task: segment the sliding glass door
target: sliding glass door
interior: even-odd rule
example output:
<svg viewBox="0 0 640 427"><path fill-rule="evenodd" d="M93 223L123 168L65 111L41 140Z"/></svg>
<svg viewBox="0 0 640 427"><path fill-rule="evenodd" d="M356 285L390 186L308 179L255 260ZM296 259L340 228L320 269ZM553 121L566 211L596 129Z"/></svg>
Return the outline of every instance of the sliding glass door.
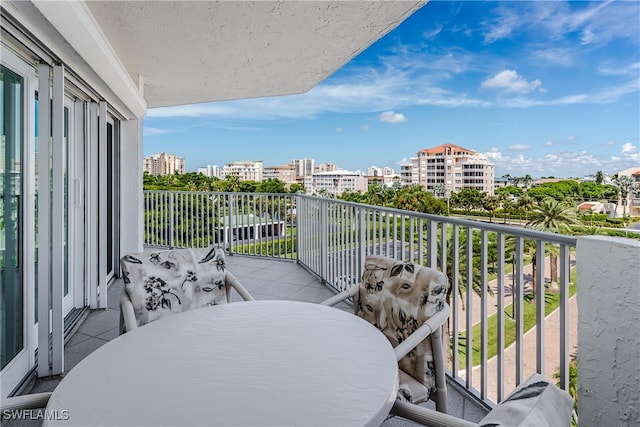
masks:
<svg viewBox="0 0 640 427"><path fill-rule="evenodd" d="M33 302L34 260L34 229L35 205L32 190L33 177L29 177L28 171L32 161L32 129L29 125L31 118L29 112L33 110L34 89L33 91L34 70L8 50L3 49L0 68L0 131L1 135L0 146L0 368L2 377L1 390L3 396L14 387L28 370L30 364L29 355L32 350L28 326L33 324Z"/></svg>

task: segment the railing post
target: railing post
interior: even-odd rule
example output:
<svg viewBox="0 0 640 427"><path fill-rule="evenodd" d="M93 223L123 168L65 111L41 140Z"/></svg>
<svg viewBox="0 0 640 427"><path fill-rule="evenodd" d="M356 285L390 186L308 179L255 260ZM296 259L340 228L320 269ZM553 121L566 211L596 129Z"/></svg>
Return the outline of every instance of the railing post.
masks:
<svg viewBox="0 0 640 427"><path fill-rule="evenodd" d="M168 244L169 248L173 248L174 238L174 219L177 215L174 215L174 192L169 192L169 209L168 211L169 229Z"/></svg>
<svg viewBox="0 0 640 427"><path fill-rule="evenodd" d="M328 264L327 266L328 261L327 252L328 254L327 245L329 228L328 219L328 202L323 199L320 206L320 237L321 241L320 246L320 257L321 277L326 280L327 276Z"/></svg>
<svg viewBox="0 0 640 427"><path fill-rule="evenodd" d="M233 253L233 235L234 223L233 218L234 218L233 214L233 210L235 202L235 198L233 194L227 194L228 202L228 231L226 235L227 242L225 242L228 246L228 251L230 255Z"/></svg>

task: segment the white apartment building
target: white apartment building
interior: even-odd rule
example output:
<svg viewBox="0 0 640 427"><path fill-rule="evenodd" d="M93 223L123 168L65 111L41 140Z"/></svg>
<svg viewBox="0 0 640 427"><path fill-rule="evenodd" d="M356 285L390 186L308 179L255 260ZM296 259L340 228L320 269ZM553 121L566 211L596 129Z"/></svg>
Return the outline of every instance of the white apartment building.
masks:
<svg viewBox="0 0 640 427"><path fill-rule="evenodd" d="M436 184L443 184L447 193L460 191L465 188L474 188L482 192L493 195L495 186L494 179L494 165L484 156L473 151L448 143L436 147L419 151L416 158L411 158L412 164L412 182L416 182L424 187L428 191L433 192Z"/></svg>
<svg viewBox="0 0 640 427"><path fill-rule="evenodd" d="M403 185L407 186L415 184L418 184L418 157L411 157L407 163L402 163L400 166L401 170L400 175L400 180Z"/></svg>
<svg viewBox="0 0 640 427"><path fill-rule="evenodd" d="M296 180L297 172L293 165L283 165L281 166L268 166L263 169L263 180L272 179L277 179L283 182L288 187L290 184L298 182Z"/></svg>
<svg viewBox="0 0 640 427"><path fill-rule="evenodd" d="M367 175L371 177L395 176L396 174L395 170L390 167L386 166L384 167L370 166L367 170Z"/></svg>
<svg viewBox="0 0 640 427"><path fill-rule="evenodd" d="M222 174L222 172L221 168L217 165L206 165L208 166L200 167L198 169L198 173L200 173L208 177L210 177L221 178Z"/></svg>
<svg viewBox="0 0 640 427"><path fill-rule="evenodd" d="M251 181L262 182L263 178L263 163L260 159L256 161L252 160L246 161L238 161L225 164L222 171L222 177L225 178L229 176L237 176L242 181Z"/></svg>
<svg viewBox="0 0 640 427"><path fill-rule="evenodd" d="M181 174L185 172L185 162L184 158L178 157L172 154L168 154L164 152L160 152L144 158L143 171L147 172L151 175L172 175L179 172Z"/></svg>
<svg viewBox="0 0 640 427"><path fill-rule="evenodd" d="M305 178L304 184L307 194L313 195L324 191L337 196L342 194L345 190L366 192L368 187L368 182L367 177L360 172L355 172L344 170L337 170L329 172L320 172Z"/></svg>
<svg viewBox="0 0 640 427"><path fill-rule="evenodd" d="M295 159L290 162L295 167L296 171L298 177L305 177L313 175L315 171L315 159L302 158L304 159Z"/></svg>

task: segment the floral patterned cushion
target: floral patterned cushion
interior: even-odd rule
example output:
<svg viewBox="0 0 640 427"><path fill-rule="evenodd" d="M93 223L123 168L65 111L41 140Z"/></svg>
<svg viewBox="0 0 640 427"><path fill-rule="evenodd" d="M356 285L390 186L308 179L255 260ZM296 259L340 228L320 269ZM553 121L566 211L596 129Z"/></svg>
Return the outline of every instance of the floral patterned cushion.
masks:
<svg viewBox="0 0 640 427"><path fill-rule="evenodd" d="M358 315L376 326L389 340L394 347L398 345L426 321L430 316L443 309L448 286L448 281L446 275L434 269L381 256L373 255L367 257L362 281L359 292ZM434 365L430 339L426 339L399 361L399 368L423 385L428 392L435 391L435 378ZM401 381L399 398L411 402L421 402L423 397L414 394L425 395L424 390L419 391L415 384L404 384Z"/></svg>
<svg viewBox="0 0 640 427"><path fill-rule="evenodd" d="M121 260L122 273L126 291L133 306L135 315L139 326L166 316L195 308L227 302L225 279L225 268L224 251L220 248L213 248L202 252L188 249L159 250L126 255Z"/></svg>

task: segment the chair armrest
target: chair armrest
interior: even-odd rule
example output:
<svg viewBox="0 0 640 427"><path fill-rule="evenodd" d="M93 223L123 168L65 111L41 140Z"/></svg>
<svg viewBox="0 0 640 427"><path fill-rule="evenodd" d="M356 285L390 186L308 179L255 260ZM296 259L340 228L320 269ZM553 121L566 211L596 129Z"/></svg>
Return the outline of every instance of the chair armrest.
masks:
<svg viewBox="0 0 640 427"><path fill-rule="evenodd" d="M331 306L338 304L340 302L345 300L358 294L359 290L359 285L352 285L347 289L329 298L324 301L320 302L320 305L324 305Z"/></svg>
<svg viewBox="0 0 640 427"><path fill-rule="evenodd" d="M228 271L226 271L226 280L227 284L232 286L245 301L253 301L254 299L250 294L238 280L235 276Z"/></svg>
<svg viewBox="0 0 640 427"><path fill-rule="evenodd" d="M120 295L120 334L130 331L137 328L138 326L133 306L125 289L123 288Z"/></svg>
<svg viewBox="0 0 640 427"><path fill-rule="evenodd" d="M450 313L449 305L445 303L442 310L439 311L432 316L422 325L397 346L394 349L398 361L405 356L422 341L445 323Z"/></svg>
<svg viewBox="0 0 640 427"><path fill-rule="evenodd" d="M33 409L42 408L46 407L49 400L53 392L43 392L41 393L36 393L6 398L2 398L0 402L0 410L4 411L4 410Z"/></svg>
<svg viewBox="0 0 640 427"><path fill-rule="evenodd" d="M414 404L398 400L396 400L393 405L390 413L416 422L428 427L477 427L477 424L443 413L439 412Z"/></svg>

